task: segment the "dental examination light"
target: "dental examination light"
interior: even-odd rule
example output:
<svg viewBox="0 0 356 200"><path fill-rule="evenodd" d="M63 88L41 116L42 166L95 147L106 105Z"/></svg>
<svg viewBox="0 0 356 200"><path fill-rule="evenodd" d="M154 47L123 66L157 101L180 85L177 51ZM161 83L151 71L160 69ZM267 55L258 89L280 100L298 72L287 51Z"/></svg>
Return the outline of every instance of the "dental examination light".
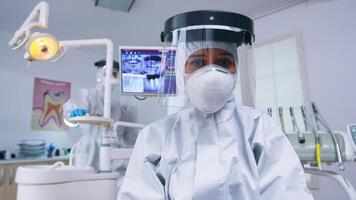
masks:
<svg viewBox="0 0 356 200"><path fill-rule="evenodd" d="M101 126L105 129L101 135L101 141L99 161L99 171L104 172L111 172L111 162L112 158L128 158L131 153L131 149L112 149L110 145L113 126L115 129L119 126L141 128L145 125L123 122L114 122L111 118L111 89L113 84L118 84L118 82L113 76L113 53L114 55L113 42L109 39L91 39L71 40L59 41L53 36L47 33L40 33L36 32L32 34L32 29L35 28L48 29L49 4L43 1L37 4L25 21L15 33L13 37L9 42L9 45L15 50L26 47L25 59L29 61L50 61L55 62L62 58L68 48L77 48L87 46L106 46L106 67L104 85L104 103L103 116L82 116L70 118L67 122L72 128L78 124L88 124ZM114 151L115 156L112 156Z"/></svg>
<svg viewBox="0 0 356 200"><path fill-rule="evenodd" d="M44 61L51 60L58 53L61 48L60 44L59 43L57 39L52 36L48 34L38 33L34 33L31 37L29 41L26 50L27 48L27 53L25 54L25 58L29 60L35 60Z"/></svg>
<svg viewBox="0 0 356 200"><path fill-rule="evenodd" d="M44 61L51 60L55 61L59 60L54 58L61 51L62 47L59 41L53 36L47 33L42 33L38 32L32 33L33 28L47 29L48 27L49 6L48 6L47 2L40 2L32 11L25 21L21 26L15 33L13 37L9 42L9 46L10 46L15 50L21 49L22 47L26 47L26 52L24 58L30 62L36 60L40 61Z"/></svg>

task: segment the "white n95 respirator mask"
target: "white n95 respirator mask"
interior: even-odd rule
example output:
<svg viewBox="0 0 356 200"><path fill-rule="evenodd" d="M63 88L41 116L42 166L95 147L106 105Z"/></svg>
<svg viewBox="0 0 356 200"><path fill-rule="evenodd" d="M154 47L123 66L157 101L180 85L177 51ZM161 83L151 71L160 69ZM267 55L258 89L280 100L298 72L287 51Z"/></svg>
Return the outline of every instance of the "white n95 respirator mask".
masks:
<svg viewBox="0 0 356 200"><path fill-rule="evenodd" d="M214 113L218 111L225 106L228 101L232 98L235 85L236 75L232 74L224 68L217 65L212 64L203 67L195 71L191 74L186 76L185 80L186 84L186 91L189 98L193 105L199 110L205 113Z"/></svg>

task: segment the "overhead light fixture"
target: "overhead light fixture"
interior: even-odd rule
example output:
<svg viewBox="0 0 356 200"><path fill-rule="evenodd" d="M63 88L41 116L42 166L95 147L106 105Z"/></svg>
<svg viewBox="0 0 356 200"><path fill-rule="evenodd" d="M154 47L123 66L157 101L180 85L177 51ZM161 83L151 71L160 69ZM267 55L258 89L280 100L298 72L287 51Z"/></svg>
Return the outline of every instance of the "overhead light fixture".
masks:
<svg viewBox="0 0 356 200"><path fill-rule="evenodd" d="M45 61L49 60L56 61L63 57L65 49L63 47L63 53L55 58L55 57L62 48L62 46L55 37L49 34L45 33L41 33L37 32L33 33L30 31L35 27L43 29L48 29L48 23L49 7L47 2L42 1L36 5L36 7L32 10L30 14L21 26L15 33L13 37L9 42L9 46L10 46L15 50L21 49L22 47L26 47L26 52L24 56L29 62L36 60L41 61Z"/></svg>

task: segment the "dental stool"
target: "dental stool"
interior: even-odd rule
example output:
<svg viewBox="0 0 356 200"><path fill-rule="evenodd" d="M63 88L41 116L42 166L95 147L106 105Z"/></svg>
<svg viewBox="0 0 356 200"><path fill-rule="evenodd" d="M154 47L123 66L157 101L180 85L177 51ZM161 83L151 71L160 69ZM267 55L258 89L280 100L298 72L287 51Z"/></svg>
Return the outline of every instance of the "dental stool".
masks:
<svg viewBox="0 0 356 200"><path fill-rule="evenodd" d="M115 172L107 173L96 173L94 169L90 167L84 168L77 168L73 166L64 165L62 162L57 162L56 164L52 165L26 166L18 167L15 180L18 185L17 200L49 200L47 199L56 200L115 200L117 193L117 181L119 174Z"/></svg>

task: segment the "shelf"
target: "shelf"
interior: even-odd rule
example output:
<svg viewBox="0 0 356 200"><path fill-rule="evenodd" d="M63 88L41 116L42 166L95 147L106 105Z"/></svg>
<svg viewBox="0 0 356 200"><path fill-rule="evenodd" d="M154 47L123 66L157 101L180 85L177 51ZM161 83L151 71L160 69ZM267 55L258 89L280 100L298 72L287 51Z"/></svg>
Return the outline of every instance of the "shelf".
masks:
<svg viewBox="0 0 356 200"><path fill-rule="evenodd" d="M0 160L0 165L5 164L10 164L27 163L39 162L62 161L66 161L70 158L67 156L56 156L54 157L46 158L48 157L31 158L27 158L29 159L23 158L18 158L6 160Z"/></svg>

